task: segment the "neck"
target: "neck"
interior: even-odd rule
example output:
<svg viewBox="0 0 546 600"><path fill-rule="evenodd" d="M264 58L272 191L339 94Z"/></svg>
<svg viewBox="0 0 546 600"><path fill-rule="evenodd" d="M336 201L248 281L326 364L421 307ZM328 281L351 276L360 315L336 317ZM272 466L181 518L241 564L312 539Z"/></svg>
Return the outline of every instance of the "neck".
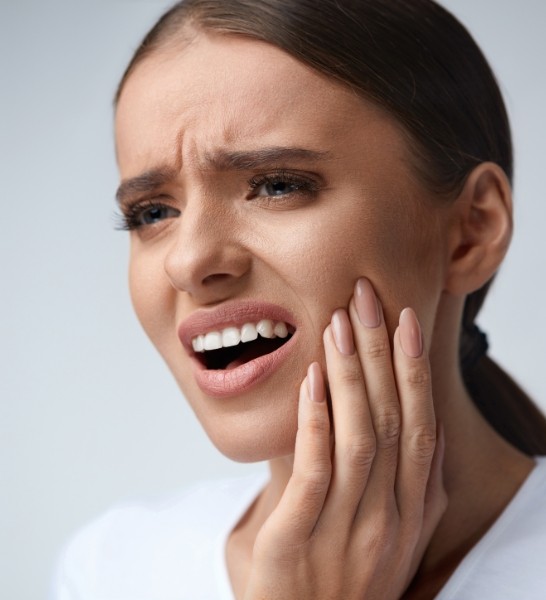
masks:
<svg viewBox="0 0 546 600"><path fill-rule="evenodd" d="M442 357L440 364L432 364L433 382L433 392L437 417L444 427L446 447L443 469L444 484L449 498L448 507L429 544L407 598L429 598L435 596L464 557L493 524L516 493L534 466L534 461L522 453L499 436L479 412L464 386L458 365L457 350L452 343L449 347L435 347L431 349L431 357ZM436 335L434 339L447 339Z"/></svg>
<svg viewBox="0 0 546 600"><path fill-rule="evenodd" d="M479 413L464 386L458 367L448 371L433 367L433 390L437 416L444 428L446 443L443 473L445 486L449 500L448 507L424 554L418 573L408 593L408 598L433 598L444 584L462 559L492 525L516 493L534 466L533 461L509 444L495 432ZM271 483L262 499L262 510L258 520L262 522L276 505L284 490L292 471L292 457L284 457L270 461ZM436 350L433 355L444 357L443 364L457 365L457 360L446 360L446 355Z"/></svg>

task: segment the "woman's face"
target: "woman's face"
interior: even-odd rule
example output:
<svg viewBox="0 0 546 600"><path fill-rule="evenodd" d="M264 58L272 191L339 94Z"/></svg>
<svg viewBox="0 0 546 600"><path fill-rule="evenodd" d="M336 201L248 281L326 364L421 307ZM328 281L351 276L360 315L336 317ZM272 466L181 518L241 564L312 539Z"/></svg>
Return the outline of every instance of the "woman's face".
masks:
<svg viewBox="0 0 546 600"><path fill-rule="evenodd" d="M442 204L413 176L411 145L390 116L352 91L306 67L275 47L245 38L220 34L198 33L182 45L156 52L139 64L126 83L118 106L116 122L117 153L122 182L119 193L120 204L134 229L131 234L130 286L134 307L145 330L165 360L209 436L222 452L237 460L264 460L293 453L299 386L311 361L323 363L322 334L336 308L348 305L357 277L368 276L379 295L390 331L394 331L401 308L410 305L416 309L430 343L437 305L442 291L446 251L443 233L447 216ZM279 349L263 358L259 356L279 345L249 343L238 362L223 351L213 371L211 353L194 353L191 340L197 336L262 320L285 321L294 335Z"/></svg>

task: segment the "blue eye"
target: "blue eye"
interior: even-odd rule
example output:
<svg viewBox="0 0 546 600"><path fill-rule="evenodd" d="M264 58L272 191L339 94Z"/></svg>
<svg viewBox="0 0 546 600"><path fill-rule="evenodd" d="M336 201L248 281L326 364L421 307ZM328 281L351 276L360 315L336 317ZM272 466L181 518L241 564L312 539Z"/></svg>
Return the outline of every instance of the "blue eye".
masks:
<svg viewBox="0 0 546 600"><path fill-rule="evenodd" d="M301 186L295 183L281 180L272 180L261 185L255 191L256 195L261 196L269 196L267 197L281 196L287 194L292 193L300 189ZM261 190L265 193L260 193Z"/></svg>
<svg viewBox="0 0 546 600"><path fill-rule="evenodd" d="M272 198L280 198L285 196L298 195L312 195L316 193L319 187L316 181L301 174L296 174L292 172L280 171L272 174L260 175L252 178L249 182L250 192L247 199Z"/></svg>
<svg viewBox="0 0 546 600"><path fill-rule="evenodd" d="M140 212L140 221L142 225L151 225L165 219L175 217L179 215L179 211L167 206L157 205L158 206L153 206Z"/></svg>
<svg viewBox="0 0 546 600"><path fill-rule="evenodd" d="M123 208L123 213L120 217L119 229L128 230L130 231L145 227L152 226L162 221L180 216L180 211L168 205L147 200L143 202L138 203Z"/></svg>

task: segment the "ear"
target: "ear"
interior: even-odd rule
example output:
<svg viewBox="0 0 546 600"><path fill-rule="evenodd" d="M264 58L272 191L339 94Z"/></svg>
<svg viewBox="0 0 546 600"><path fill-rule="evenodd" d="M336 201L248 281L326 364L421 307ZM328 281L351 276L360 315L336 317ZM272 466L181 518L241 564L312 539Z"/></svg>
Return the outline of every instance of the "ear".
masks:
<svg viewBox="0 0 546 600"><path fill-rule="evenodd" d="M449 252L445 286L446 291L455 295L466 295L482 287L496 272L508 249L513 229L512 210L512 197L511 186L505 173L498 165L489 162L479 164L469 175L459 196L452 206L454 212L449 241Z"/></svg>

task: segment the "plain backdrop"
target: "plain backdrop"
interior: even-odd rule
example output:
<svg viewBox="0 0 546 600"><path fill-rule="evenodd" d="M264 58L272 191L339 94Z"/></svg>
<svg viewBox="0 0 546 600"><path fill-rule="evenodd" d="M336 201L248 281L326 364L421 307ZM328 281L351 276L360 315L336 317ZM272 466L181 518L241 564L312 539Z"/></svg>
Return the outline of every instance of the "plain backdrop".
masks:
<svg viewBox="0 0 546 600"><path fill-rule="evenodd" d="M113 230L114 192L117 183L112 134L112 97L119 78L139 40L169 3L162 0L26 1L0 0L0 203L1 292L0 297L0 597L12 600L45 598L55 558L67 536L110 505L130 496L166 493L199 478L238 474L264 466L234 464L221 456L203 434L167 370L136 323L126 288L127 234ZM544 188L546 165L546 85L543 62L546 51L546 4L541 0L444 0L474 34L498 74L512 120L516 150L516 232L510 253L479 321L489 334L492 355L508 368L544 408L546 404L546 383L543 372L546 349L544 310L546 302L546 208Z"/></svg>

